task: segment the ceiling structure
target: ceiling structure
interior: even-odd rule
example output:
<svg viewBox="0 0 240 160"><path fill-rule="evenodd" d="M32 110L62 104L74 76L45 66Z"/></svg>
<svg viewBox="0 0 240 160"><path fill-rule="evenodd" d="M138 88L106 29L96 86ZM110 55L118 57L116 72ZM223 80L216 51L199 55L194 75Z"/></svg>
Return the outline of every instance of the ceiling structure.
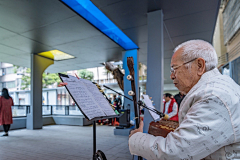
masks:
<svg viewBox="0 0 240 160"><path fill-rule="evenodd" d="M54 64L47 68L47 72L57 72L102 66L101 63L108 61L118 61L122 59L122 48L74 12L67 7L61 2L57 0L0 0L0 61L14 64L15 65L30 67L31 57L31 53L38 53L56 49L72 55L77 58L60 61L55 61ZM170 83L169 75L170 77L169 67L173 49L179 44L190 39L202 39L212 43L212 39L219 7L219 0L149 0L91 0L99 9L123 31L139 48L139 61L145 64L147 63L147 45L148 41L147 24L147 13L153 11L163 9L164 19L164 77L166 77L165 83Z"/></svg>

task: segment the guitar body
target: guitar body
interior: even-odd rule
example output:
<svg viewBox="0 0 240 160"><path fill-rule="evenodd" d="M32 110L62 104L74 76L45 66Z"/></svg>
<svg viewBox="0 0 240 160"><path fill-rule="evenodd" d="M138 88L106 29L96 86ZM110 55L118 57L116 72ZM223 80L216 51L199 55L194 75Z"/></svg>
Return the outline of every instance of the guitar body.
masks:
<svg viewBox="0 0 240 160"><path fill-rule="evenodd" d="M178 128L179 124L177 121L169 120L167 120L161 117L164 117L168 118L168 114L167 117L164 113L160 112L157 113L160 117L156 116L156 113L152 112L151 113L151 109L155 109L155 108L152 103L151 98L149 96L143 95L143 100L144 104L142 104L143 108L145 105L145 108L147 103L149 105L147 106L150 112L150 114L153 118L155 120L159 119L157 118L162 118L161 120L156 122L157 121L152 121L149 125L148 133L155 136L159 136L166 137L168 134L169 133L173 131L177 128ZM140 102L139 104L141 104Z"/></svg>
<svg viewBox="0 0 240 160"><path fill-rule="evenodd" d="M157 122L152 121L149 125L149 128L148 133L152 135L157 136L167 137L168 133L172 132L173 131L177 128L178 128L179 124L177 121L167 120L161 119L163 120L161 120Z"/></svg>

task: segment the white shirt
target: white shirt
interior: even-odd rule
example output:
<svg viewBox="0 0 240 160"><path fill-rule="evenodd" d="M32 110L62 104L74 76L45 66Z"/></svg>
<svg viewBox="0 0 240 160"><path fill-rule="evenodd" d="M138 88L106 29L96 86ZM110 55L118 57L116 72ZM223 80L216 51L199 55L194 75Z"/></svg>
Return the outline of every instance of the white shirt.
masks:
<svg viewBox="0 0 240 160"><path fill-rule="evenodd" d="M166 138L159 136L155 136L144 133L138 132L132 135L129 140L129 147L131 154L139 155L149 160L161 159L162 160L178 160L182 159L187 160L199 160L204 158L207 160L233 160L240 159L240 88L230 77L220 74L216 68L205 73L198 82L188 93L181 103L179 114L179 126L175 131L168 134Z"/></svg>
<svg viewBox="0 0 240 160"><path fill-rule="evenodd" d="M165 108L165 112L163 112L169 116L169 119L177 114L178 110L178 106L176 102L174 102L172 110L172 112L168 113L168 109L171 102L171 98L167 103L166 101Z"/></svg>

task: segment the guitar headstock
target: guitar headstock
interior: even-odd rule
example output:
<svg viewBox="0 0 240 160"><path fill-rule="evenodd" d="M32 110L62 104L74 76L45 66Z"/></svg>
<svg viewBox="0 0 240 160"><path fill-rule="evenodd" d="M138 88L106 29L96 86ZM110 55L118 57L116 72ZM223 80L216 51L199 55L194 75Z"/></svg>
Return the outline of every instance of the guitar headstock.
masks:
<svg viewBox="0 0 240 160"><path fill-rule="evenodd" d="M130 72L130 75L133 76L134 74L134 64L133 57L127 57L127 65Z"/></svg>

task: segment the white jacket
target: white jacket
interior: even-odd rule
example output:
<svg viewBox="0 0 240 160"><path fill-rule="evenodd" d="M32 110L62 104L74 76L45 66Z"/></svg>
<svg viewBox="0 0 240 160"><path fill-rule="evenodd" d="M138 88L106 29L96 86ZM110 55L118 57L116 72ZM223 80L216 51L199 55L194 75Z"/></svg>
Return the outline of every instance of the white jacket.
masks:
<svg viewBox="0 0 240 160"><path fill-rule="evenodd" d="M134 133L129 140L129 147L131 154L138 155L150 160L160 159L163 160L199 160L204 158L207 160L233 160L240 159L240 87L228 76L221 75L216 68L205 73L198 82L188 93L181 103L179 114L179 120L180 126L173 132L169 133L166 138L159 136L156 137L145 133Z"/></svg>

